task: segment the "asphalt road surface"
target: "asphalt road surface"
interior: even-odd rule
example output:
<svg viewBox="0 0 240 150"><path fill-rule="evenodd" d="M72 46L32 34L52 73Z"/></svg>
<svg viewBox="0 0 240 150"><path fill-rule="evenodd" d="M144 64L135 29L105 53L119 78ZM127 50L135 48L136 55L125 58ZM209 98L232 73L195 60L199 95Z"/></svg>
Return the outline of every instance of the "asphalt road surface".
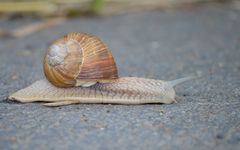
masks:
<svg viewBox="0 0 240 150"><path fill-rule="evenodd" d="M69 20L62 25L45 30L26 37L15 39L0 39L0 149L98 149L102 150L115 149L200 149L239 149L240 145L240 11L226 6L216 7L206 7L184 10L148 12L100 18L82 18ZM138 105L120 105L82 104L51 108L42 106L38 103L23 104L7 100L8 95L26 86L39 79L44 78L42 70L42 62L44 51L53 40L69 32L88 32L96 35L105 41L111 49L117 63L120 76L134 76L167 80L171 80L191 75L201 75L202 78L182 84L176 87L178 103L167 105L158 104ZM32 19L0 21L0 27L10 29L36 21Z"/></svg>

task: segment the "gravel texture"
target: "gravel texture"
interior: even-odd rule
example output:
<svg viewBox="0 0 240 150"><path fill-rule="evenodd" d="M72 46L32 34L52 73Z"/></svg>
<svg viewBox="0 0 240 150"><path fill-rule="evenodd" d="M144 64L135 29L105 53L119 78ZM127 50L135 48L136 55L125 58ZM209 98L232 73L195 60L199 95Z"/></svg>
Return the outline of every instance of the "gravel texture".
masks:
<svg viewBox="0 0 240 150"><path fill-rule="evenodd" d="M113 149L194 149L239 149L240 145L240 17L240 11L226 7L206 7L184 10L142 13L101 18L88 18L72 19L60 26L48 29L20 39L0 39L0 149L98 149L102 150ZM120 76L134 76L170 80L197 74L203 76L200 79L182 84L176 87L178 103L167 105L137 105L133 106L121 105L100 105L90 104L74 105L52 108L42 106L38 103L24 104L8 101L7 96L15 91L24 87L39 79L43 78L42 65L43 54L48 45L58 37L70 32L78 32L80 31L89 32L102 38L110 47L117 63ZM14 27L24 25L24 20L4 21L0 21L0 27L10 29Z"/></svg>

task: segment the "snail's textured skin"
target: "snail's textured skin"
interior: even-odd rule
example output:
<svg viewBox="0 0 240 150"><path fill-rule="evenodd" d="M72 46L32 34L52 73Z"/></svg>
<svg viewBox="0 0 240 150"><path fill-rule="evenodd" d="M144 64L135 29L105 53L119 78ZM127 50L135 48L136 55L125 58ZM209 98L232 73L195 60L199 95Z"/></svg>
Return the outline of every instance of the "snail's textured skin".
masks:
<svg viewBox="0 0 240 150"><path fill-rule="evenodd" d="M51 44L47 50L45 55L43 64L44 72L46 77L50 82L56 86L61 87L87 86L91 86L97 82L110 82L118 78L117 67L111 52L107 46L98 38L96 36L80 32L82 33L70 33L60 38Z"/></svg>
<svg viewBox="0 0 240 150"><path fill-rule="evenodd" d="M112 83L98 83L88 88L84 87L60 88L56 87L51 84L45 79L37 81L28 87L18 91L9 97L9 99L18 101L23 102L30 102L41 101L48 102L44 105L52 106L56 106L69 104L82 103L100 103L123 104L133 104L156 103L165 103L169 104L175 101L175 92L171 83L172 82L166 82L159 80L148 79L132 77L119 78L119 79Z"/></svg>

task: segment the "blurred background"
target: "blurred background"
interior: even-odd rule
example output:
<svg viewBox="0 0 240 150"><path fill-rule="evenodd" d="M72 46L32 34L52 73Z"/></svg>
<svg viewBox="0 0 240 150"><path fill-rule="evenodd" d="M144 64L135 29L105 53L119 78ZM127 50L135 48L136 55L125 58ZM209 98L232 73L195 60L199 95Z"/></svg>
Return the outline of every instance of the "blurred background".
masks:
<svg viewBox="0 0 240 150"><path fill-rule="evenodd" d="M237 9L240 9L240 0L67 0L69 1L63 0L0 0L0 37L22 37L31 34L40 30L61 24L66 21L66 18L81 17L91 17L95 16L102 17L129 13L133 13L145 11L159 10L164 11L172 11L178 9L192 9L198 7L209 5L229 5ZM8 30L6 26L1 22L12 20L20 19L22 18L29 18L34 19L41 20L41 22L36 23L26 26L26 24L22 27L17 26L15 30L11 29L11 31Z"/></svg>
<svg viewBox="0 0 240 150"><path fill-rule="evenodd" d="M135 149L139 150L154 149L189 149L200 150L205 149L230 150L239 150L240 144L240 40L240 0L47 0L0 0L0 150L11 149L23 150L32 149L80 149L99 149L103 150L116 149ZM25 87L38 80L44 78L42 67L44 53L52 41L70 32L87 32L101 38L111 49L117 65L119 76L132 76L166 80L172 80L191 75L199 75L203 77L176 87L177 97L177 103L170 105L141 105L137 106L115 105L86 105L82 104L56 108L43 107L37 103L22 104L7 100L8 96L14 92Z"/></svg>

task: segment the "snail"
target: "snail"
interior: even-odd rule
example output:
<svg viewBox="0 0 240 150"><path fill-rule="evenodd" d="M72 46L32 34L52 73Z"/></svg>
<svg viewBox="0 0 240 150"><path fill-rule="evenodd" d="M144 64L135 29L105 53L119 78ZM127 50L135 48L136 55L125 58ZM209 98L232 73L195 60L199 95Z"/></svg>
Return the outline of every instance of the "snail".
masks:
<svg viewBox="0 0 240 150"><path fill-rule="evenodd" d="M43 62L43 68L46 78L35 82L31 85L9 96L9 99L25 103L28 102L44 102L43 105L48 106L57 106L82 103L97 103L120 104L134 104L157 103L162 103L169 104L175 102L175 93L174 86L181 83L196 78L194 77L187 77L171 81L166 81L133 77L118 77L117 67L111 52L107 46L98 38L96 36L85 33L69 33L52 43L47 50Z"/></svg>

